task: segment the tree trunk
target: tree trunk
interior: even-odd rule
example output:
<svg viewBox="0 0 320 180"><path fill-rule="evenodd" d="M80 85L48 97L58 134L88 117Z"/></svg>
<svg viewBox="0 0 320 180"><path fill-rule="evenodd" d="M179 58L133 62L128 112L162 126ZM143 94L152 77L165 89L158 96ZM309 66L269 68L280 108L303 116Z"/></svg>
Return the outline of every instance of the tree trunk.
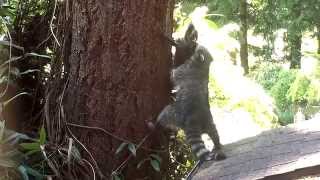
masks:
<svg viewBox="0 0 320 180"><path fill-rule="evenodd" d="M317 53L320 54L320 24L318 24L317 27L317 36L318 46Z"/></svg>
<svg viewBox="0 0 320 180"><path fill-rule="evenodd" d="M290 67L291 69L295 68L299 69L301 66L301 51L302 35L296 32L292 32L290 36L290 32L288 35L291 37L289 37L290 51L290 55L289 55L291 63L290 62Z"/></svg>
<svg viewBox="0 0 320 180"><path fill-rule="evenodd" d="M69 29L71 34L66 34L64 38L71 38L64 45L63 55L66 59L65 67L68 75L68 84L65 90L64 107L65 117L67 122L81 125L98 127L106 130L115 136L126 139L133 143L137 144L153 131L148 128L148 121L154 120L162 109L169 101L169 70L171 63L170 47L163 35L171 35L172 25L172 15L174 4L173 0L150 0L146 1L118 0L86 0L67 1L69 7L63 16L70 18ZM160 154L149 149L166 149L168 144L167 139L161 137L155 132L147 138L142 148L137 149L137 156L129 159L125 166L114 172L119 166L131 153L126 146L119 154L114 154L122 142L98 130L76 127L70 129L92 154L104 176L110 179L111 173L119 173L126 179L162 179L165 175L166 164L168 160L168 151ZM150 157L150 154L159 154L162 158L161 169L160 173L155 171L147 160L138 170L137 166L139 162Z"/></svg>
<svg viewBox="0 0 320 180"><path fill-rule="evenodd" d="M301 29L299 26L301 25L295 23L290 26L288 30L288 36L290 51L290 55L289 55L291 63L290 66L291 69L296 68L298 68L298 70L301 66L301 53L302 35ZM295 19L299 18L301 14L301 5L300 3L296 3L293 7L291 16Z"/></svg>
<svg viewBox="0 0 320 180"><path fill-rule="evenodd" d="M247 33L248 28L247 19L247 4L246 0L240 0L240 4L239 8L240 14L240 32L239 36L240 46L240 52L241 66L243 67L245 75L249 73L248 58L248 52Z"/></svg>

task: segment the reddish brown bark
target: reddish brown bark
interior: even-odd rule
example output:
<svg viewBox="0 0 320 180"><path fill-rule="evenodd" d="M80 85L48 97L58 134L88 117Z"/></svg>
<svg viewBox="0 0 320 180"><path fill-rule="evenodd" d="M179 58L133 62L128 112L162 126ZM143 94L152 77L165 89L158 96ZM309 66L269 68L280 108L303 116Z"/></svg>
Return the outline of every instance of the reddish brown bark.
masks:
<svg viewBox="0 0 320 180"><path fill-rule="evenodd" d="M154 120L169 99L169 85L170 49L168 42L163 38L163 34L171 34L173 2L172 0L150 0L144 1L120 0L74 0L69 2L70 12L66 15L71 17L71 37L70 46L65 45L65 55L69 55L66 66L69 74L65 97L64 105L67 121L77 124L99 127L111 132L116 136L127 139L138 144L149 132L146 121ZM128 156L129 152L116 155L115 151L122 142L97 130L71 128L76 136L83 142L93 155L104 175L109 178L112 171ZM148 163L140 169L136 167L139 162L153 152L139 148L137 157L130 160L128 165L122 173L126 179L161 179L161 175L155 172ZM154 135L146 140L144 147L159 149L167 146L167 142L158 136ZM165 161L169 155L165 154L160 154L164 159L162 167L165 167Z"/></svg>
<svg viewBox="0 0 320 180"><path fill-rule="evenodd" d="M240 33L239 37L240 47L240 54L241 66L243 67L244 73L246 76L249 72L248 57L248 51L247 32L248 28L247 17L248 16L247 9L247 2L246 0L242 0L238 3L240 3L239 9L240 15Z"/></svg>

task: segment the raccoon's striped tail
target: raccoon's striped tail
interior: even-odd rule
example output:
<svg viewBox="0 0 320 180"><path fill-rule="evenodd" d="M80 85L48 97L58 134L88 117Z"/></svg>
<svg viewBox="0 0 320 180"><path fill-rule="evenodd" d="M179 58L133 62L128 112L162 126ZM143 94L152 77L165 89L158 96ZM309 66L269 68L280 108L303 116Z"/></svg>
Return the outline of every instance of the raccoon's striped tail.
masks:
<svg viewBox="0 0 320 180"><path fill-rule="evenodd" d="M206 148L204 143L201 137L201 131L196 128L192 127L191 128L185 129L186 139L187 141L191 146L192 151L197 158L198 159L201 161L202 161L209 160L207 159L210 154L210 151L207 149Z"/></svg>
<svg viewBox="0 0 320 180"><path fill-rule="evenodd" d="M187 141L191 146L192 151L197 158L198 160L194 167L192 169L188 174L186 177L186 180L191 180L198 170L203 163L203 162L207 160L211 160L210 151L207 149L206 148L204 143L201 137L201 131L195 127L190 127L192 128L185 129L186 139Z"/></svg>

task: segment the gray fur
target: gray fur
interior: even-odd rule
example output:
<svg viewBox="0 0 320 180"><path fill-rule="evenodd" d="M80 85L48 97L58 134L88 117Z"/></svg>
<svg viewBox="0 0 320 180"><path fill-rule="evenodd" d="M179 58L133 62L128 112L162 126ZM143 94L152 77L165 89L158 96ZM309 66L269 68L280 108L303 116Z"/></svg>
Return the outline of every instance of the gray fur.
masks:
<svg viewBox="0 0 320 180"><path fill-rule="evenodd" d="M176 99L172 104L166 106L158 116L158 121L163 126L172 130L177 130L177 128L183 129L186 135L186 139L191 146L193 153L200 159L207 159L210 152L205 147L201 137L202 133L206 133L210 136L214 143L216 151L219 151L221 147L217 130L213 122L208 99L209 66L212 61L212 57L206 48L197 44L194 48L178 49L176 53L184 54L185 60L179 60L184 62L171 71L171 80L174 87ZM183 41L180 41L186 44L189 42L193 44L194 43L194 35L197 34L195 30L193 31L188 29L193 37L188 39L188 30ZM219 157L220 159L224 158L224 154L220 151ZM187 51L192 51L190 52L178 52L182 50ZM194 45L186 46L184 47L189 47ZM179 40L177 45L179 46Z"/></svg>

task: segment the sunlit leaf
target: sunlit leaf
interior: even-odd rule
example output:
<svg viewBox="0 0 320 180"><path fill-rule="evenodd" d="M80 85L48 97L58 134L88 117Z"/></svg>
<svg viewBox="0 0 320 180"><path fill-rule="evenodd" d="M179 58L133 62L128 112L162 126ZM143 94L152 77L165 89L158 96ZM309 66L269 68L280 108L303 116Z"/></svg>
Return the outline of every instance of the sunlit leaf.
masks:
<svg viewBox="0 0 320 180"><path fill-rule="evenodd" d="M40 151L40 144L37 142L33 142L35 143L21 143L20 146L21 146L26 150L36 150Z"/></svg>
<svg viewBox="0 0 320 180"><path fill-rule="evenodd" d="M40 136L39 139L39 143L40 145L44 145L46 140L46 132L44 126L42 126L40 130L40 134L39 132Z"/></svg>
<svg viewBox="0 0 320 180"><path fill-rule="evenodd" d="M209 28L214 30L218 29L218 25L212 21L207 19L204 19L207 24Z"/></svg>

